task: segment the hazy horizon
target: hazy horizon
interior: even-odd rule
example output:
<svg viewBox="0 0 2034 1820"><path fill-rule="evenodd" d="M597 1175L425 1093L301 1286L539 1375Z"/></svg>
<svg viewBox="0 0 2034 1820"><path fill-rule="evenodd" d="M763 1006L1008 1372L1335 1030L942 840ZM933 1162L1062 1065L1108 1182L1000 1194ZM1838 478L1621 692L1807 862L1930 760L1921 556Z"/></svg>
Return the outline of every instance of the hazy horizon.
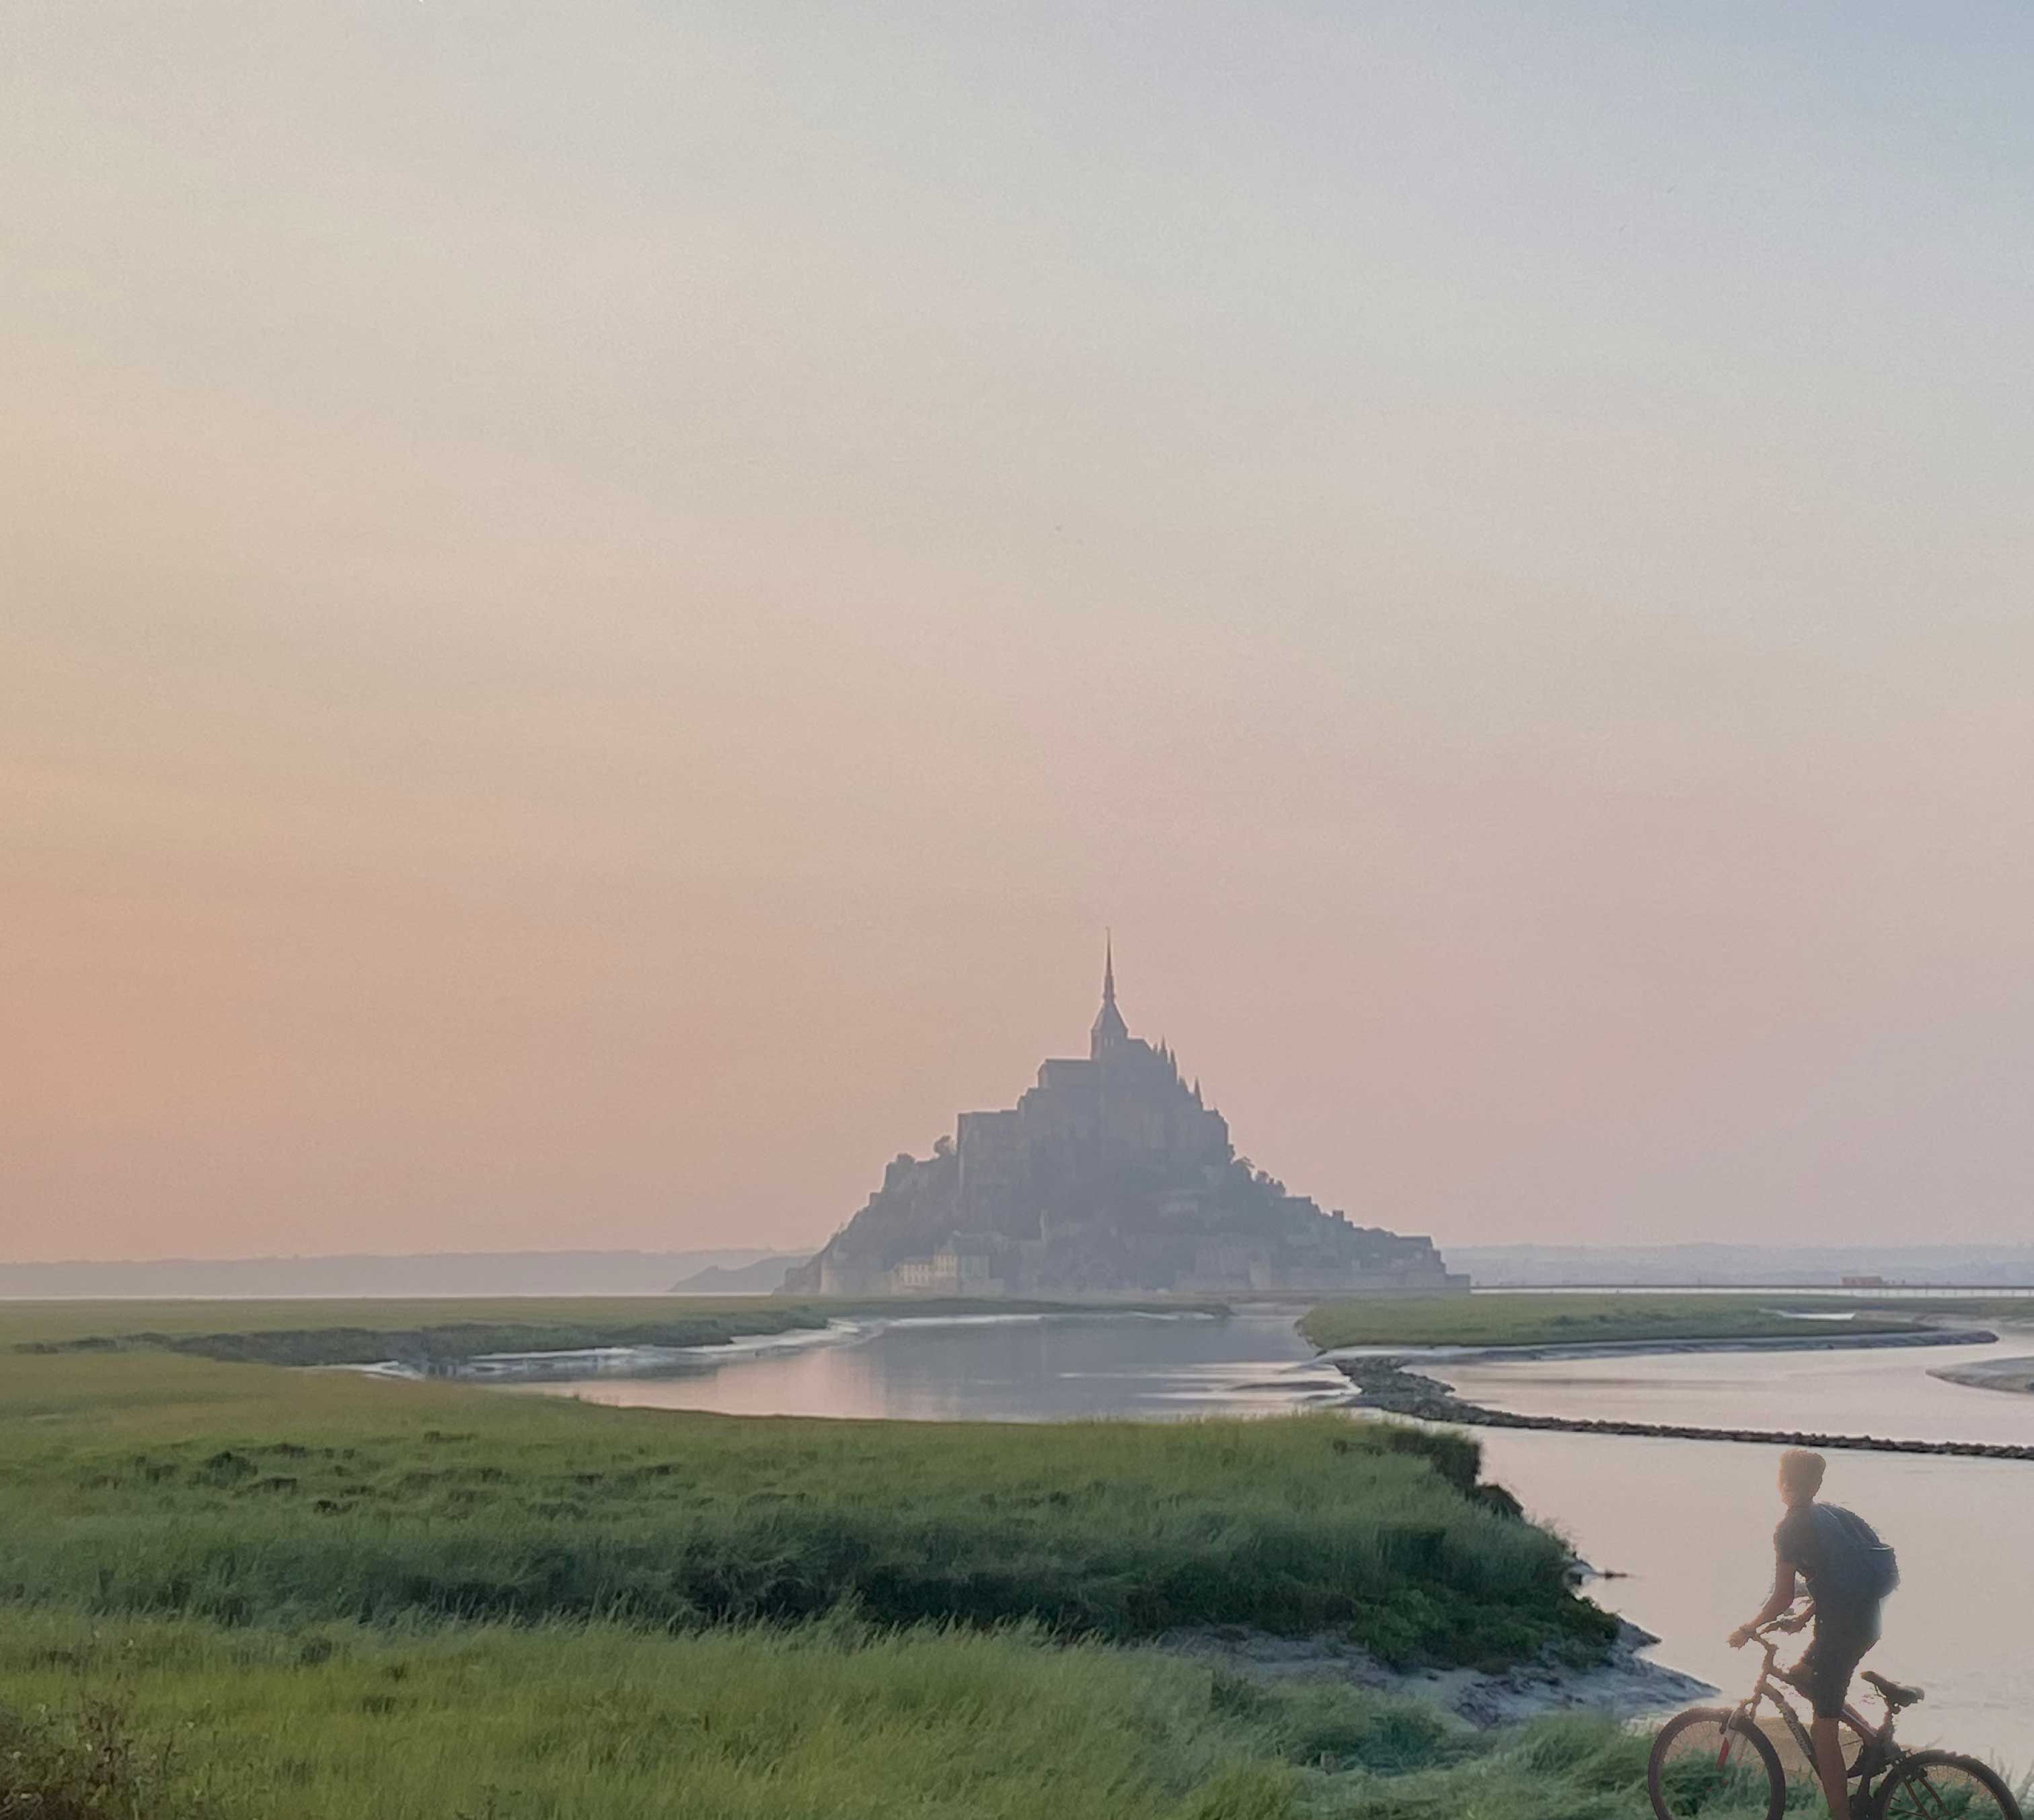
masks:
<svg viewBox="0 0 2034 1820"><path fill-rule="evenodd" d="M0 18L5 561L0 627L0 1259L816 1245L963 1109L1012 1104L1043 1057L1083 1051L1109 924L1131 1027L1170 1041L1257 1161L1328 1206L1451 1244L2004 1244L2029 1231L2034 1159L2019 1131L2034 1065L2030 340L2031 17L2019 9L1210 6L812 13L770 6L84 9L30 0Z"/></svg>

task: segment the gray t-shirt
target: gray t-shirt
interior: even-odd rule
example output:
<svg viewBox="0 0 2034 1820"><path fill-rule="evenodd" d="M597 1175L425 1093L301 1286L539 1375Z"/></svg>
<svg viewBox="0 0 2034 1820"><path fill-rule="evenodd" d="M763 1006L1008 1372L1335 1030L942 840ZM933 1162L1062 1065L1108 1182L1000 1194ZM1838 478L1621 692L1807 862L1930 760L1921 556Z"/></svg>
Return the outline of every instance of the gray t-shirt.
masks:
<svg viewBox="0 0 2034 1820"><path fill-rule="evenodd" d="M1877 1544L1878 1537L1863 1521L1846 1509L1814 1501L1791 1507L1774 1533L1776 1561L1795 1567L1806 1580L1822 1624L1863 1629L1876 1621L1880 1600L1859 1587L1856 1570L1866 1547Z"/></svg>

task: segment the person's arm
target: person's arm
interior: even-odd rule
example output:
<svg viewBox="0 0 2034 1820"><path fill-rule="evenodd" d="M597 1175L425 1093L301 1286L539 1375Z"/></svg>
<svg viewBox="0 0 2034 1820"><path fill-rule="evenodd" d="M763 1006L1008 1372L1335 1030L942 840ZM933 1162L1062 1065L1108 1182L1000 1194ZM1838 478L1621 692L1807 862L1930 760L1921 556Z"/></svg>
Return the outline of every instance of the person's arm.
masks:
<svg viewBox="0 0 2034 1820"><path fill-rule="evenodd" d="M1774 1587L1765 1604L1751 1620L1730 1633L1726 1642L1734 1649L1742 1648L1755 1630L1782 1615L1792 1607L1796 1597L1797 1572L1794 1564L1781 1559L1777 1564Z"/></svg>

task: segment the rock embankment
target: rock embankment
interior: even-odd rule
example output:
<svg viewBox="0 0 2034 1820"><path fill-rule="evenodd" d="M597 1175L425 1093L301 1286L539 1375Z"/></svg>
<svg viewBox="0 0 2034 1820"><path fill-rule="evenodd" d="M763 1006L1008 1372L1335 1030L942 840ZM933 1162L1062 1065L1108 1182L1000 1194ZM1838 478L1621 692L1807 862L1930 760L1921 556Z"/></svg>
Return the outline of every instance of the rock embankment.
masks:
<svg viewBox="0 0 2034 1820"><path fill-rule="evenodd" d="M2034 1461L2034 1446L1954 1441L1930 1441L1809 1432L1712 1428L1687 1424L1523 1414L1467 1402L1443 1382L1410 1369L1404 1355L1336 1357L1332 1361L1357 1388L1356 1405L1422 1420L1495 1428L1771 1444L1815 1448Z"/></svg>

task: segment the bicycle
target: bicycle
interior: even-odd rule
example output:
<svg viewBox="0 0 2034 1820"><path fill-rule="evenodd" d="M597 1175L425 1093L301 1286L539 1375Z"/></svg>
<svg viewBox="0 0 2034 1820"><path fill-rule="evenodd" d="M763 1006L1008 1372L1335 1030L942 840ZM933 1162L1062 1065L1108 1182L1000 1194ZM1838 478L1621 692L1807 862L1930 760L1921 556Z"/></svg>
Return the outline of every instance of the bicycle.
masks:
<svg viewBox="0 0 2034 1820"><path fill-rule="evenodd" d="M1776 1632L1799 1630L1813 1611L1782 1617L1751 1633L1764 1657L1752 1694L1735 1707L1697 1707L1668 1719L1655 1738L1648 1765L1648 1791L1657 1820L1780 1820L1788 1810L1791 1789L1773 1738L1758 1723L1759 1708L1768 1701L1811 1768L1807 1797L1796 1786L1793 1804L1812 1812L1823 1798L1811 1769L1816 1759L1810 1732L1782 1689L1798 1691L1777 1664ZM1924 1691L1866 1670L1861 1676L1886 1704L1885 1719L1875 1726L1854 1706L1846 1706L1839 1723L1850 1783L1852 1820L2024 1820L2017 1799L1998 1774L1977 1758L1933 1749L1908 1751L1893 1736L1897 1713L1923 1699Z"/></svg>

